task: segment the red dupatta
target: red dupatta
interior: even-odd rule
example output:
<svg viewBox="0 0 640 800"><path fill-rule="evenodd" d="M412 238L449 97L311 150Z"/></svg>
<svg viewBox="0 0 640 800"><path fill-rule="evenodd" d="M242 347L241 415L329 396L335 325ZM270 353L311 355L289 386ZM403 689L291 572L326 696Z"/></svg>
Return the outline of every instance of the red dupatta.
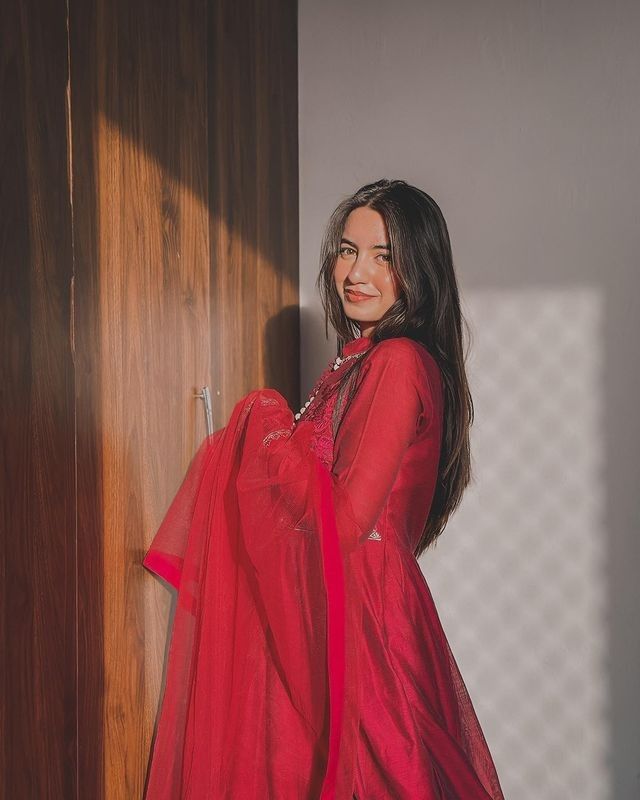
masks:
<svg viewBox="0 0 640 800"><path fill-rule="evenodd" d="M207 437L201 445L142 563L177 589L178 593L168 658L166 682L147 781L146 800L221 798L349 798L357 724L356 701L346 676L356 674L354 643L358 637L344 628L358 619L356 594L346 603L349 531L355 530L348 498L310 448L312 425L294 425L293 415L283 397L273 389L253 391L237 403L226 426ZM338 537L336 515L346 536Z"/></svg>

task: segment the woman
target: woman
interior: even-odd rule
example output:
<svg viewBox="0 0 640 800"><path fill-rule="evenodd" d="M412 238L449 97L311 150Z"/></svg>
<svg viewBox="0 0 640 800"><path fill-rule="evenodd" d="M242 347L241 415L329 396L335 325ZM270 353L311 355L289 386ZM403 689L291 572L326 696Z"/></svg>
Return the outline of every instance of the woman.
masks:
<svg viewBox="0 0 640 800"><path fill-rule="evenodd" d="M148 780L146 799L205 798L303 800L379 800L503 800L494 764L417 559L438 538L470 479L469 427L474 415L463 363L461 315L447 227L439 207L427 194L403 181L382 180L363 187L334 210L324 238L318 282L326 317L338 334L339 354L320 376L303 408L294 416L281 395L272 389L253 391L237 404L227 425L203 441L143 563L178 589L165 689Z"/></svg>

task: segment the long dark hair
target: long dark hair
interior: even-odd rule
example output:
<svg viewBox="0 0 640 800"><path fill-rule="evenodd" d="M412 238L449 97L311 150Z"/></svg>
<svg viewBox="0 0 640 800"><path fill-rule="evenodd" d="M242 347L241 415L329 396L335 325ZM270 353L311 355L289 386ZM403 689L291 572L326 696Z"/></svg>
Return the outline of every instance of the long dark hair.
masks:
<svg viewBox="0 0 640 800"><path fill-rule="evenodd" d="M361 335L357 323L347 317L335 285L334 271L347 218L355 208L366 206L378 211L386 223L391 251L390 268L398 286L398 298L377 323L371 337L374 343L391 337L406 336L422 343L436 360L442 374L444 393L444 414L441 451L435 492L427 522L413 554L418 557L434 542L443 531L450 516L460 504L464 490L472 479L469 431L474 419L474 409L465 369L466 354L464 349L463 328L469 335L469 327L462 314L448 230L442 211L432 197L403 180L383 179L362 187L340 203L330 217L321 246L320 269L317 285L325 313L325 333L328 338L329 322L338 335L338 353L345 343Z"/></svg>

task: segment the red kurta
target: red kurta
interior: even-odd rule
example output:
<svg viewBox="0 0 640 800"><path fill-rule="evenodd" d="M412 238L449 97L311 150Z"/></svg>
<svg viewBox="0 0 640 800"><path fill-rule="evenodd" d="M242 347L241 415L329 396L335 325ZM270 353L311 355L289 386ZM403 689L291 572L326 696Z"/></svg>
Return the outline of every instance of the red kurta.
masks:
<svg viewBox="0 0 640 800"><path fill-rule="evenodd" d="M341 355L364 359L353 398L345 411L339 390L347 364L323 372L315 386L321 389L297 424L282 395L270 389L251 392L236 405L228 424L203 442L142 563L178 588L164 694L146 792L146 800L352 800L503 800L494 764L423 575L413 553L430 509L437 474L442 428L442 386L438 366L425 347L403 336L373 345L366 336L347 343Z"/></svg>

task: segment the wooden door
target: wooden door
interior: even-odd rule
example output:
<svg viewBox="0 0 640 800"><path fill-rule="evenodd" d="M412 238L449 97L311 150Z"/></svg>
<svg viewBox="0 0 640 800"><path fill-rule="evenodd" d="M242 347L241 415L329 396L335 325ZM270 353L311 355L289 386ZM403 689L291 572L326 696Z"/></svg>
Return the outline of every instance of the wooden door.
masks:
<svg viewBox="0 0 640 800"><path fill-rule="evenodd" d="M202 403L194 395L206 384L212 389L215 428L223 425L237 400L253 387L274 386L295 406L299 401L296 16L295 3L163 2L12 0L3 11L3 107L12 109L3 127L2 239L3 465L4 688L2 725L7 759L1 766L6 797L140 798L163 677L172 594L139 563L205 431Z"/></svg>

